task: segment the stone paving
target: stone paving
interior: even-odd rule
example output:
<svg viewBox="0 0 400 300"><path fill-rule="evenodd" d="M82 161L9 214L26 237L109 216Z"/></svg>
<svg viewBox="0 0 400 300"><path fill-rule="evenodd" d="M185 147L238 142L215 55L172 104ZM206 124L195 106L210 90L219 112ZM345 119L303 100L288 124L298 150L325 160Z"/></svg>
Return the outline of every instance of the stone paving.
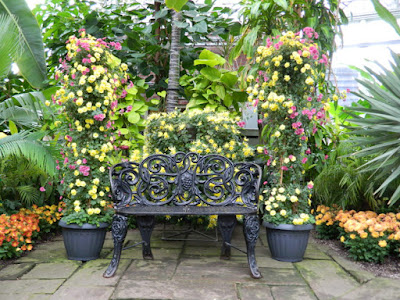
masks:
<svg viewBox="0 0 400 300"><path fill-rule="evenodd" d="M140 247L131 248L123 251L120 265L115 277L107 279L102 277L112 255L112 238L108 233L100 259L83 263L79 261L71 261L67 259L61 236L50 242L38 245L32 252L0 270L0 300L41 299L105 300L110 299L158 299L211 300L216 299L265 300L352 299L400 299L400 285L398 280L378 277L359 269L357 265L347 259L337 256L328 249L316 244L311 238L303 261L296 263L281 262L271 259L266 241L265 232L262 228L256 250L258 266L263 275L263 279L255 280L250 277L245 254L232 249L232 260L219 260L220 242L210 241L165 241L160 238L164 235L162 226L157 226L152 237L154 261L142 260ZM236 227L232 243L240 248L246 249L240 225ZM126 241L128 245L139 241L140 234L136 229L128 232ZM204 238L193 233L186 237L192 239Z"/></svg>

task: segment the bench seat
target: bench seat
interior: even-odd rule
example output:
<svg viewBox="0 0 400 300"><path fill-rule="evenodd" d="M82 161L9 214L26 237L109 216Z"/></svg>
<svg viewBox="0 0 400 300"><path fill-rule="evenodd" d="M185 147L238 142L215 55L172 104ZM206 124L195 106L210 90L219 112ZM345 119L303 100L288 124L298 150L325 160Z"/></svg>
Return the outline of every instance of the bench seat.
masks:
<svg viewBox="0 0 400 300"><path fill-rule="evenodd" d="M154 216L167 215L173 216L182 215L239 215L256 214L258 209L252 208L232 206L210 206L206 207L202 206L184 206L138 206L121 208L116 210L117 214L128 216L129 215L143 216L148 215L156 215Z"/></svg>

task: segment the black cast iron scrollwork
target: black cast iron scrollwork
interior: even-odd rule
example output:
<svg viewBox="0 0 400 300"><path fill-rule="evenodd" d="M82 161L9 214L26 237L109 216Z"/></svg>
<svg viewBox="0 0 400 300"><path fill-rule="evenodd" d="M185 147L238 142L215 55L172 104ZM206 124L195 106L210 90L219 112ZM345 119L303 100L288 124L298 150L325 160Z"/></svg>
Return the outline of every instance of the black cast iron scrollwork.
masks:
<svg viewBox="0 0 400 300"><path fill-rule="evenodd" d="M257 279L262 277L262 276L258 269L255 257L255 248L258 237L260 226L259 219L257 215L245 215L244 218L244 223L243 230L246 242L248 262L252 277Z"/></svg>
<svg viewBox="0 0 400 300"><path fill-rule="evenodd" d="M223 156L214 154L202 156L196 153L187 153L179 152L172 156L160 154L152 155L146 158L139 164L131 162L124 162L111 167L110 173L112 193L116 209L134 205L144 205L148 206L169 205L183 206L188 205L204 205L215 206L236 205L257 208L258 193L261 177L261 168L254 163L235 163Z"/></svg>
<svg viewBox="0 0 400 300"><path fill-rule="evenodd" d="M221 259L230 259L231 255L231 249L230 245L232 236L235 226L237 222L236 215L222 215L218 216L218 227L220 231L222 238L223 242L221 250Z"/></svg>
<svg viewBox="0 0 400 300"><path fill-rule="evenodd" d="M106 271L104 272L103 277L108 278L113 277L118 267L120 259L123 244L126 236L127 230L127 217L120 215L116 214L113 218L112 227L112 234L114 243L114 247L113 256L111 261Z"/></svg>
<svg viewBox="0 0 400 300"><path fill-rule="evenodd" d="M143 243L142 250L143 258L146 259L151 260L153 259L153 255L151 250L150 239L151 241L151 236L155 223L155 217L153 216L138 216L137 219L138 227L140 231Z"/></svg>
<svg viewBox="0 0 400 300"><path fill-rule="evenodd" d="M196 153L187 153L179 152L172 156L160 154L152 155L146 158L139 164L132 162L124 162L114 165L110 170L111 191L116 211L112 225L112 230L114 242L114 254L111 262L103 277L112 277L117 270L127 229L127 215L138 215L137 219L142 238L143 250L143 257L148 260L153 258L150 245L151 235L154 225L155 213L151 210L138 214L138 210L151 206L171 206L170 212L178 211L182 213L199 214L203 211L199 206L215 207L208 212L224 211L218 217L218 224L223 240L221 252L221 258L229 258L231 247L230 241L236 222L236 214L245 214L243 231L246 239L248 261L252 277L261 278L255 259L255 247L259 230L259 220L257 214L258 193L261 179L261 168L256 164L244 162L234 163L223 156L214 154L202 156ZM215 206L225 206L218 210ZM131 208L125 210L126 206Z"/></svg>

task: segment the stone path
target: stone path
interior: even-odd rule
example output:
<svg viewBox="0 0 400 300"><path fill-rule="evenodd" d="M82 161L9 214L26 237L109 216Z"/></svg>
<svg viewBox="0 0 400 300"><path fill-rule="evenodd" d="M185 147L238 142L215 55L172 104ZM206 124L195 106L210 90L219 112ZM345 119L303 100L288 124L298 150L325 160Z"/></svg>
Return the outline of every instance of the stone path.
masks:
<svg viewBox="0 0 400 300"><path fill-rule="evenodd" d="M398 280L378 277L360 269L352 262L331 253L326 249L310 240L304 260L295 264L271 260L263 228L256 249L258 266L263 275L263 279L255 280L249 276L246 255L233 249L231 260L219 260L220 242L206 241L161 241L162 227L157 226L152 237L152 246L155 259L152 261L142 260L140 246L123 251L121 262L115 277L108 279L102 277L112 255L112 236L108 234L100 259L84 263L67 259L61 235L52 242L39 245L32 252L0 270L0 300L45 299L101 300L110 299L140 299L229 300L266 300L351 299L399 299L400 285ZM234 232L233 243L240 248L246 249L240 226ZM128 234L126 241L130 245L139 240L139 231L131 230ZM203 238L192 233L188 238Z"/></svg>

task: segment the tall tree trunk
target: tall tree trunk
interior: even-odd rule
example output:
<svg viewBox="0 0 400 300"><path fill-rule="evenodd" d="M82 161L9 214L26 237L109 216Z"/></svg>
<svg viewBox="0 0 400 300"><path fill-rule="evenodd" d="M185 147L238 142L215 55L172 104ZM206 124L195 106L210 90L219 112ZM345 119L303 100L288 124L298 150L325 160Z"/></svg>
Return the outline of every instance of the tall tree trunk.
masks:
<svg viewBox="0 0 400 300"><path fill-rule="evenodd" d="M181 20L181 13L179 12L173 11L172 16L172 22L171 43L170 52L169 75L167 92L166 103L166 111L170 112L174 111L177 106L178 102L178 94L180 71L180 35L181 31L180 28L175 25L175 21L176 22Z"/></svg>
<svg viewBox="0 0 400 300"><path fill-rule="evenodd" d="M158 44L160 44L161 38L161 24L159 23L157 28L155 30L155 38ZM162 63L160 58L161 56L161 50L154 54L154 61L156 66L162 66ZM154 1L154 15L161 10L161 2L157 1ZM160 79L162 76L161 77L159 72L158 74L155 74L154 79L154 83L157 85L159 83ZM153 20L154 24L156 22L155 17ZM157 21L160 22L160 20Z"/></svg>

